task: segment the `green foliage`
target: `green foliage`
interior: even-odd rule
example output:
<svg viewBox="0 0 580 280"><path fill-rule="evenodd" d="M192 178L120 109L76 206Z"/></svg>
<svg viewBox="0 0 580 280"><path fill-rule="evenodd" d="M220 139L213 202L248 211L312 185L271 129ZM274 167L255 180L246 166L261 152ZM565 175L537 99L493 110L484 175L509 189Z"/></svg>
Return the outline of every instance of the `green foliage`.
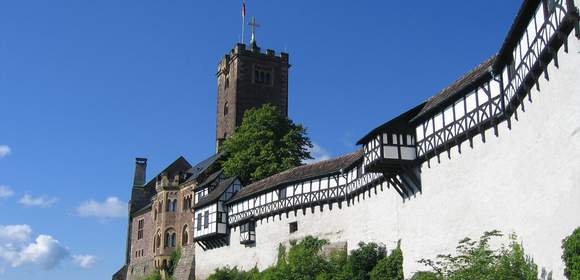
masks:
<svg viewBox="0 0 580 280"><path fill-rule="evenodd" d="M434 272L422 271L423 272L418 272L414 274L412 278L409 280L440 280L439 276L435 273Z"/></svg>
<svg viewBox="0 0 580 280"><path fill-rule="evenodd" d="M396 248L391 252L389 256L385 257L378 262L374 267L370 273L370 280L404 280L403 265L403 255L402 251L400 247L400 241L399 241Z"/></svg>
<svg viewBox="0 0 580 280"><path fill-rule="evenodd" d="M226 159L221 163L226 176L237 176L246 184L268 177L293 167L301 165L303 160L312 158L308 150L312 145L306 134L306 130L303 126L295 124L286 117L281 115L276 108L267 104L258 109L251 109L246 111L241 125L232 136L225 141L222 148Z"/></svg>
<svg viewBox="0 0 580 280"><path fill-rule="evenodd" d="M247 272L241 271L236 267L233 268L226 267L220 268L215 271L207 280L256 280L260 279L258 270L255 268Z"/></svg>
<svg viewBox="0 0 580 280"><path fill-rule="evenodd" d="M562 259L565 265L564 275L569 279L580 279L580 227L577 227L571 235L565 238L562 242L562 246L563 252Z"/></svg>
<svg viewBox="0 0 580 280"><path fill-rule="evenodd" d="M280 245L278 249L278 259L276 265L269 268L259 273L254 269L250 279L247 272L240 271L235 268L220 268L208 279L213 280L221 279L232 280L324 280L379 279L383 280L402 279L402 252L399 247L387 256L385 247L374 243L360 243L358 249L352 250L350 257L345 250L334 250L326 260L322 255L321 250L327 241L308 236L299 242L292 241L290 250L286 251L286 246ZM397 275L393 278L383 278L381 272L377 272L373 279L370 274L371 270L385 259L389 259L385 266L390 275Z"/></svg>
<svg viewBox="0 0 580 280"><path fill-rule="evenodd" d="M316 279L317 275L327 270L327 263L319 253L323 245L327 244L327 241L308 236L298 243L290 248L287 257L288 264L286 269L289 277L288 279Z"/></svg>
<svg viewBox="0 0 580 280"><path fill-rule="evenodd" d="M344 277L348 276L348 279L359 280L366 280L370 279L369 273L378 262L382 259L386 257L386 248L382 246L375 243L367 243L361 242L358 249L353 250L348 258L343 274L343 278Z"/></svg>
<svg viewBox="0 0 580 280"><path fill-rule="evenodd" d="M168 274L170 277L173 276L174 273L179 261L181 257L181 248L178 247L177 249L172 252L170 260L170 264L167 270Z"/></svg>
<svg viewBox="0 0 580 280"><path fill-rule="evenodd" d="M510 235L510 243L507 247L503 246L497 250L492 250L489 244L491 239L503 236L500 231L492 231L490 232L485 232L478 241L474 241L469 238L462 239L458 244L456 255L439 255L436 260L424 259L418 261L430 267L442 278L450 280L469 279L494 280L498 279L507 280L536 280L538 276L537 268L532 259L525 255L523 247L518 243L515 235Z"/></svg>
<svg viewBox="0 0 580 280"><path fill-rule="evenodd" d="M155 271L145 278L142 280L161 280L161 276L159 271Z"/></svg>

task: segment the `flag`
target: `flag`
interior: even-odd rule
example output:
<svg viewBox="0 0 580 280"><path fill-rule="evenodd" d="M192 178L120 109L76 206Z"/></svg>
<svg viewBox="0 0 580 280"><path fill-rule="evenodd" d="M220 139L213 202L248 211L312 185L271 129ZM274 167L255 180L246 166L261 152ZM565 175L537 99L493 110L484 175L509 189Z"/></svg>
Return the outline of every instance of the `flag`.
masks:
<svg viewBox="0 0 580 280"><path fill-rule="evenodd" d="M245 19L246 14L246 10L245 1L243 1L242 6L242 17L244 17Z"/></svg>

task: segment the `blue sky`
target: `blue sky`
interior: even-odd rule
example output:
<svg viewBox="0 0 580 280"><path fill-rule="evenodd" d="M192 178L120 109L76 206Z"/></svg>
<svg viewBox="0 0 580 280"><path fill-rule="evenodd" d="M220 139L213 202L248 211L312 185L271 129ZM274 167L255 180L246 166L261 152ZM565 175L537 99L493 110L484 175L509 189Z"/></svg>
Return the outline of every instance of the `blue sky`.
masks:
<svg viewBox="0 0 580 280"><path fill-rule="evenodd" d="M69 0L35 1L21 0L0 2L0 279L108 279L123 264L126 227L125 204L129 197L135 156L149 157L149 177L182 154L193 163L208 156L214 151L216 98L215 72L218 61L240 38L240 1ZM500 0L478 1L368 1L268 1L247 0L247 13L261 23L256 35L260 46L290 53L289 114L292 119L305 125L318 148L317 158L326 158L353 151L356 140L374 127L426 99L498 50L521 2Z"/></svg>

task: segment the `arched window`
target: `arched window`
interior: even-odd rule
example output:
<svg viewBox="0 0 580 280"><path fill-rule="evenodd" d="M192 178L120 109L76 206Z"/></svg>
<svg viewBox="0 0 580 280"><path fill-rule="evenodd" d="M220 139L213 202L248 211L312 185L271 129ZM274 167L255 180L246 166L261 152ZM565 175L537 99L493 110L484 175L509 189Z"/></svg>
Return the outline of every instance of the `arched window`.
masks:
<svg viewBox="0 0 580 280"><path fill-rule="evenodd" d="M184 246L188 244L188 226L186 225L183 226L182 235L182 246Z"/></svg>
<svg viewBox="0 0 580 280"><path fill-rule="evenodd" d="M177 208L177 199L172 199L174 200L169 199L168 201L167 199L167 203L166 210L168 212L176 212Z"/></svg>
<svg viewBox="0 0 580 280"><path fill-rule="evenodd" d="M223 113L224 115L228 115L229 111L229 108L227 100L224 105Z"/></svg>
<svg viewBox="0 0 580 280"><path fill-rule="evenodd" d="M158 249L160 248L161 240L161 238L159 230L158 230L155 236L154 240L154 244L153 248L154 252Z"/></svg>
<svg viewBox="0 0 580 280"><path fill-rule="evenodd" d="M170 247L171 248L175 247L176 243L176 234L174 230L172 229L168 229L165 233L164 247L166 248Z"/></svg>

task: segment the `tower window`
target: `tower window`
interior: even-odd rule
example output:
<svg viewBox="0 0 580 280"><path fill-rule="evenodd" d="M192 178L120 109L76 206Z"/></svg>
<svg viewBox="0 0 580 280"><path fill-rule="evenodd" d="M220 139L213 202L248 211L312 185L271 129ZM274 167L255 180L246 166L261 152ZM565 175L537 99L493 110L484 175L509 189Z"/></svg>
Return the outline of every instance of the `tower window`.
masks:
<svg viewBox="0 0 580 280"><path fill-rule="evenodd" d="M228 115L229 111L229 106L227 100L224 105L223 113L225 117L225 115Z"/></svg>
<svg viewBox="0 0 580 280"><path fill-rule="evenodd" d="M254 71L254 83L261 84L270 85L271 83L271 72L267 70L264 70L258 69Z"/></svg>

